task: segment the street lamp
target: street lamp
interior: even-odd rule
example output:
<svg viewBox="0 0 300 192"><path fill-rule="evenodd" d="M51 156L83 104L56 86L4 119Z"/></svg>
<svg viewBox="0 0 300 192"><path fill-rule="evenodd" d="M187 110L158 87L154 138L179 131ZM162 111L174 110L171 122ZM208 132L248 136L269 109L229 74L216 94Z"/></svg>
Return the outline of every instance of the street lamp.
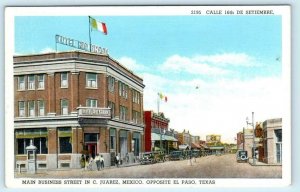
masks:
<svg viewBox="0 0 300 192"><path fill-rule="evenodd" d="M256 154L255 150L256 146L255 141L255 132L254 117L254 112L252 112L252 123L249 123L249 120L247 116L246 121L247 125L252 125L253 129L253 165L256 165Z"/></svg>

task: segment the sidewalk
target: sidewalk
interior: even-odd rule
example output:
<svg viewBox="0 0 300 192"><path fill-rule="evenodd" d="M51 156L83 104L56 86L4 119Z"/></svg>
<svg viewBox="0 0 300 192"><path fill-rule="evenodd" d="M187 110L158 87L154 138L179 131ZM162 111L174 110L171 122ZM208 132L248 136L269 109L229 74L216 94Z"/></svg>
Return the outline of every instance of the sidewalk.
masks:
<svg viewBox="0 0 300 192"><path fill-rule="evenodd" d="M262 162L258 161L258 159L255 160L255 164L254 165L253 159L249 159L248 162L251 166L282 166L282 164L269 164Z"/></svg>

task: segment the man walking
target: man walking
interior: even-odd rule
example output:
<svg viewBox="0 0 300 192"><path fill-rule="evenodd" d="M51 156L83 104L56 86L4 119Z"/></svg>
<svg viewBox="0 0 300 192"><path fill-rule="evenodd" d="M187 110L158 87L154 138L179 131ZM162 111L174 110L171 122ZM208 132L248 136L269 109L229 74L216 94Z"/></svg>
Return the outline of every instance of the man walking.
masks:
<svg viewBox="0 0 300 192"><path fill-rule="evenodd" d="M95 158L96 163L97 167L98 172L100 169L100 157L98 153L97 156ZM102 156L102 155L101 154L101 156Z"/></svg>
<svg viewBox="0 0 300 192"><path fill-rule="evenodd" d="M100 157L100 169L104 169L104 159L102 155Z"/></svg>

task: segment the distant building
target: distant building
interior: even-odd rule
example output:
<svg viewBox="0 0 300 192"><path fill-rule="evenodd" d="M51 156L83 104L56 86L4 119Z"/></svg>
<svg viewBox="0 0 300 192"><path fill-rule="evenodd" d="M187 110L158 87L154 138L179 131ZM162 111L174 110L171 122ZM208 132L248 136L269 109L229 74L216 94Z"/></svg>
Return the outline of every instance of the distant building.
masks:
<svg viewBox="0 0 300 192"><path fill-rule="evenodd" d="M238 134L237 132L237 140L236 138L237 144L237 149L240 150L244 150L244 133L243 132L239 132Z"/></svg>
<svg viewBox="0 0 300 192"><path fill-rule="evenodd" d="M200 136L191 136L192 141L191 144L191 148L194 149L201 149L200 142Z"/></svg>
<svg viewBox="0 0 300 192"><path fill-rule="evenodd" d="M181 133L177 133L178 144L181 145L186 145L191 146L192 142L192 135L188 132L190 131L187 131L184 129L185 130Z"/></svg>
<svg viewBox="0 0 300 192"><path fill-rule="evenodd" d="M247 151L247 153L249 158L252 157L253 157L253 129L244 128L243 130L244 140L243 150Z"/></svg>
<svg viewBox="0 0 300 192"><path fill-rule="evenodd" d="M169 128L169 124L170 120L169 119L165 117L164 113L156 113L152 111L144 111L145 134L145 151L149 152L153 150L162 148L168 152L168 151L173 149L173 148L177 147L177 140L174 136L174 130L170 129Z"/></svg>
<svg viewBox="0 0 300 192"><path fill-rule="evenodd" d="M264 157L263 161L266 163L271 164L281 164L282 162L282 118L277 118L275 119L270 119L263 122L263 135L264 133L263 139Z"/></svg>
<svg viewBox="0 0 300 192"><path fill-rule="evenodd" d="M211 134L206 136L206 144L208 148L209 149L211 154L224 154L225 152L225 148L223 144L221 142L221 135L213 134Z"/></svg>
<svg viewBox="0 0 300 192"><path fill-rule="evenodd" d="M257 122L256 124L255 131L256 143L257 155L257 159L262 162L263 162L265 153L264 155L263 139L263 124L261 122Z"/></svg>

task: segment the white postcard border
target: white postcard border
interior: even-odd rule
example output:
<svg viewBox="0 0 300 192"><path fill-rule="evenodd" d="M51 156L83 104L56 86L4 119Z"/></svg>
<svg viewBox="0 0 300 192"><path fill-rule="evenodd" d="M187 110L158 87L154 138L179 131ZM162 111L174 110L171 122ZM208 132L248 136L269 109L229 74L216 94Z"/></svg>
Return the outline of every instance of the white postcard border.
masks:
<svg viewBox="0 0 300 192"><path fill-rule="evenodd" d="M284 153L282 167L282 179L213 179L217 183L213 185L206 185L205 187L271 187L287 186L291 184L291 30L291 19L290 6L286 6L176 6L176 10L171 6L162 6L138 7L134 6L122 7L37 7L22 7L6 8L5 13L5 90L5 174L6 186L14 188L37 187L37 185L26 185L22 184L22 179L14 177L14 155L11 149L14 144L14 135L13 128L14 116L13 118L14 110L13 105L14 101L13 92L13 67L14 33L14 16L27 16L31 15L42 16L50 16L91 15L98 15L100 10L101 15L133 15L162 15L190 15L191 9L207 10L210 7L210 9L231 10L233 11L250 9L255 10L273 10L275 15L282 15L282 71L285 93L284 101L285 105L283 121L283 139L284 143L283 148ZM38 187L77 187L99 187L99 185L93 185L88 184L80 186L74 185L38 185ZM101 187L114 187L118 186L127 187L156 187L152 185L101 185ZM204 187L203 185L156 185L160 187ZM210 16L205 11L201 16ZM95 179L84 179L81 180L90 180L91 184ZM117 179L121 182L123 179ZM169 179L173 181L178 179ZM64 181L68 179L60 179ZM146 182L147 179L142 179ZM40 179L33 179L38 181ZM223 14L222 16L227 16Z"/></svg>

